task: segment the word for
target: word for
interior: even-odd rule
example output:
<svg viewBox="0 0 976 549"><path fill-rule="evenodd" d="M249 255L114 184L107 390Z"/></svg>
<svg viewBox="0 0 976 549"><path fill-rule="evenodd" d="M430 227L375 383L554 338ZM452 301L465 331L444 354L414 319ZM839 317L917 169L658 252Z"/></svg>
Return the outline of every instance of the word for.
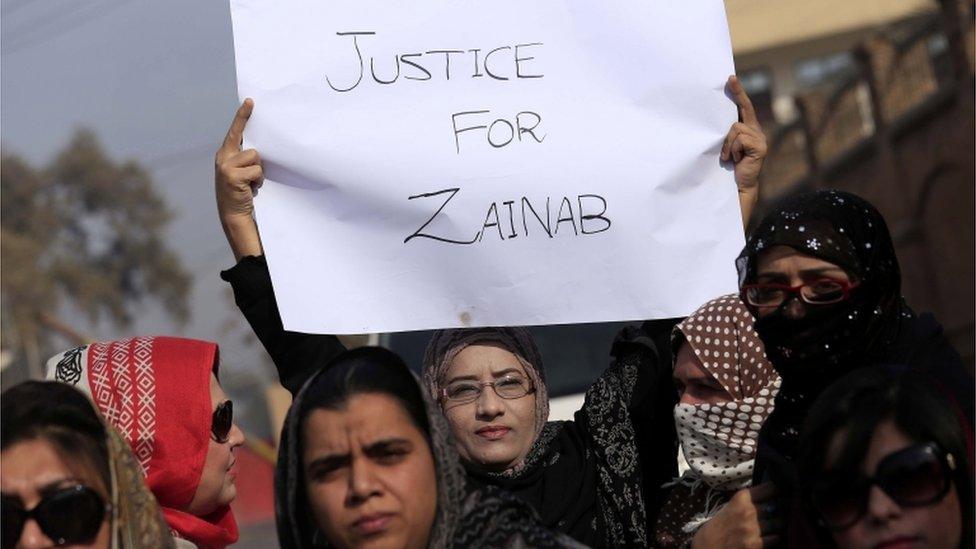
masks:
<svg viewBox="0 0 976 549"><path fill-rule="evenodd" d="M507 200L500 203L494 201L489 205L481 228L470 238L433 234L424 231L445 209L454 197L461 191L456 187L407 197L411 200L440 197L440 206L416 231L404 239L405 244L416 238L424 238L450 244L469 245L482 242L485 237L493 238L496 232L500 241L510 240L522 235L528 237L532 226L534 235L537 230L549 238L555 238L561 229L564 235L572 231L573 236L597 234L608 230L612 223L607 214L607 202L605 198L592 194L579 194L573 200L564 196L553 219L550 197L546 197L543 214L541 204L534 204L524 196L517 200Z"/></svg>
<svg viewBox="0 0 976 549"><path fill-rule="evenodd" d="M369 72L374 82L383 85L393 84L402 78L406 80L424 81L433 80L434 72L442 71L446 80L450 80L452 75L457 76L459 66L462 74L475 78L488 77L496 80L525 79L543 78L544 74L531 74L531 68L524 65L536 58L529 54L531 48L543 45L539 42L512 45L505 45L484 52L479 48L465 50L449 49L433 50L422 52L393 54L393 67L381 77L376 71L376 57L369 55L368 60ZM350 92L363 82L367 64L360 43L361 37L374 36L376 31L348 31L335 33L339 36L351 36L356 59L354 63L358 66L358 76L353 83L334 83L326 74L326 80L331 89L337 92ZM454 70L452 74L452 59Z"/></svg>
<svg viewBox="0 0 976 549"><path fill-rule="evenodd" d="M476 116L489 113L489 110L478 110L474 111L466 111L453 114L452 119L457 153L460 154L460 141L459 137L461 133L477 130L483 130L487 141L494 148L504 147L516 139L521 143L523 134L528 134L538 143L542 143L546 135L539 136L534 132L542 120L540 115L534 112L528 111L519 112L515 117L514 125L506 119L502 118L496 119L489 124L465 126L458 127L459 117L464 117L462 124L474 123L467 120ZM498 131L494 130L498 127Z"/></svg>

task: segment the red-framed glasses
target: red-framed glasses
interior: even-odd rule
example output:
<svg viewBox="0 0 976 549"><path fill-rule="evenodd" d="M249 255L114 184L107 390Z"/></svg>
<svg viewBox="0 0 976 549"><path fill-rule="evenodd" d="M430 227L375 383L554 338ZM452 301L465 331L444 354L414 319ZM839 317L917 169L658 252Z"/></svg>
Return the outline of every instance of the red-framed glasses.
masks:
<svg viewBox="0 0 976 549"><path fill-rule="evenodd" d="M790 297L797 297L807 304L816 305L824 305L842 302L849 298L851 292L859 284L843 280L825 277L796 286L770 283L749 284L742 287L741 292L743 300L750 305L758 307L777 307Z"/></svg>

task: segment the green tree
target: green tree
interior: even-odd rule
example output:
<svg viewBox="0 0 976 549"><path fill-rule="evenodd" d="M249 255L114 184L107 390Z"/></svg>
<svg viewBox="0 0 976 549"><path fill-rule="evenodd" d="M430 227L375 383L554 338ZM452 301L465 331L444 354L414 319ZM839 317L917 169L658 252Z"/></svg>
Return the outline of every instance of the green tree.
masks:
<svg viewBox="0 0 976 549"><path fill-rule="evenodd" d="M161 196L155 192L149 173L134 161L116 162L108 157L91 131L79 129L66 147L45 166L37 169L15 154L0 152L0 286L0 342L10 362L26 364L33 375L41 373L45 357L58 349L50 349L55 334L79 340L78 321L62 319L57 315L68 309L90 323L106 320L121 329L133 322L133 306L146 300L158 300L176 322L184 323L189 315L187 303L191 280L174 251L165 244L164 231L172 216Z"/></svg>

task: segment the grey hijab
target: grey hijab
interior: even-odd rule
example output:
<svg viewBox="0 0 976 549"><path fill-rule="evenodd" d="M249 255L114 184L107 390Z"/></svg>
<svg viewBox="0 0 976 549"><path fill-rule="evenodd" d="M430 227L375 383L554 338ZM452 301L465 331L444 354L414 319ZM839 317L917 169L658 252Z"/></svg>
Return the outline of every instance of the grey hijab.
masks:
<svg viewBox="0 0 976 549"><path fill-rule="evenodd" d="M468 346L480 343L496 343L506 348L516 356L535 388L535 439L538 440L548 420L549 410L549 400L541 354L533 338L525 328L517 327L508 327L490 328L451 329L441 330L434 333L426 349L423 365L423 382L430 395L437 400L449 369L457 355ZM520 469L520 464L514 468Z"/></svg>

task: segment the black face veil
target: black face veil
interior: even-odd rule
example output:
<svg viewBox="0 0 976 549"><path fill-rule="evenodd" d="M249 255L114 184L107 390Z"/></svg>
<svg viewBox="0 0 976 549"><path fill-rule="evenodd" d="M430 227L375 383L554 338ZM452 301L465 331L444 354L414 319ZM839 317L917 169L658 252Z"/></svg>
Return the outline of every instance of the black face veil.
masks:
<svg viewBox="0 0 976 549"><path fill-rule="evenodd" d="M857 285L848 300L837 304L807 308L802 319L790 319L784 313L788 300L774 312L758 320L756 328L763 340L770 358L784 380L836 378L848 370L852 362L877 355L896 337L900 318L911 315L901 296L901 274L887 225L878 211L868 202L853 194L830 190L803 194L783 200L763 220L736 261L741 285L755 282L759 257L768 249L782 245L835 264L843 268Z"/></svg>

